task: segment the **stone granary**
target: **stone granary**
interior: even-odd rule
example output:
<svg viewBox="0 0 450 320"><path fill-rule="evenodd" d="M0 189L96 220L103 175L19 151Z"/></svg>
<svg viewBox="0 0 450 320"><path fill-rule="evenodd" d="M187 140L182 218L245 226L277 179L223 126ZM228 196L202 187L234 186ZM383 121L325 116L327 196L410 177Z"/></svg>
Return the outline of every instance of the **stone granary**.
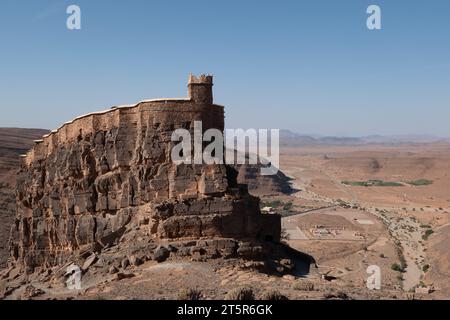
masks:
<svg viewBox="0 0 450 320"><path fill-rule="evenodd" d="M224 131L224 107L213 103L213 77L203 75L199 77L190 76L188 87L188 98L148 100L134 105L116 107L76 118L39 140L23 159L22 167L18 174L17 215L10 237L11 264L24 266L29 269L59 265L87 250L97 250L117 243L129 230L138 228L151 239L153 249L158 244L177 244L184 248L184 253L205 252L212 256L249 256L261 254L264 250L264 243L280 241L280 215L260 214L259 199L250 195L245 185L238 185L236 171L228 165L179 165L172 163L170 155L173 144L171 137L174 128L194 129L194 121L202 121L204 132L212 127Z"/></svg>

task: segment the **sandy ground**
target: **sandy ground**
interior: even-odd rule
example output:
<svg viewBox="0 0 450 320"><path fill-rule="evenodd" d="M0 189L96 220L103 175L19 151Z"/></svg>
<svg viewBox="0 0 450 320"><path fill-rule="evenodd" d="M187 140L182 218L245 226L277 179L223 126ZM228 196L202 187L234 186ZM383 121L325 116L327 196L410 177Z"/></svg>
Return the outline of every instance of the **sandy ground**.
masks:
<svg viewBox="0 0 450 320"><path fill-rule="evenodd" d="M335 147L287 148L281 150L281 169L294 180L294 187L302 191L294 194L297 209L302 203L313 202L322 205L344 204L348 212L340 214L332 209L312 211L297 218L299 226L314 218L319 222L349 228L353 231L359 231L364 226L366 239L361 245L377 250L378 258L373 261L387 267L383 272L389 280L386 285L394 287L398 285L401 277L401 287L406 291L413 291L416 286L430 285L442 287L441 295L450 297L442 282L449 282L450 278L445 276L448 272L448 249L432 241L438 237L447 237L448 230L442 227L448 223L450 218L450 149L448 144L430 144L426 145ZM358 241L343 240L336 236L331 239L312 239L304 227L294 228L286 220L285 225L289 230L288 234L294 235L290 244L315 256L319 262L334 268L339 265L352 264L343 267L353 271L361 269L361 260L368 261L368 255L356 250ZM349 186L341 183L346 180L351 181L379 180L402 183L397 187L381 186L377 187ZM394 263L399 263L402 255L407 265L404 273L395 272L389 267ZM414 186L407 182L419 179L427 179L432 181L432 185ZM363 215L357 219L364 223L356 223L351 216L351 210ZM424 233L429 229L435 232L429 239L423 239ZM376 221L375 225L365 225L365 220ZM347 222L338 219L346 215ZM381 226L378 231L370 230L377 226ZM329 217L319 219L323 214ZM348 227L348 222L353 223L352 227ZM432 270L440 270L434 275ZM345 276L350 273L341 271Z"/></svg>
<svg viewBox="0 0 450 320"><path fill-rule="evenodd" d="M62 282L42 282L36 281L27 286L21 287L8 296L6 300L13 300L22 299L27 289L31 287L42 291L32 299L39 300L57 299L62 300L72 299L83 300L175 300L180 299L180 293L187 289L194 289L200 293L202 300L211 300L224 299L230 291L244 287L252 290L256 300L263 299L266 293L275 291L292 300L351 299L385 299L406 298L396 291L385 288L378 292L361 289L361 284L345 282L323 280L315 274L311 274L305 277L296 277L291 275L277 276L244 269L235 265L232 260L227 262L219 261L197 262L189 261L171 261L160 264L148 262L138 267L131 267L126 270L127 278L118 280L114 274L107 277L97 275L94 268L82 277L81 290L69 290Z"/></svg>

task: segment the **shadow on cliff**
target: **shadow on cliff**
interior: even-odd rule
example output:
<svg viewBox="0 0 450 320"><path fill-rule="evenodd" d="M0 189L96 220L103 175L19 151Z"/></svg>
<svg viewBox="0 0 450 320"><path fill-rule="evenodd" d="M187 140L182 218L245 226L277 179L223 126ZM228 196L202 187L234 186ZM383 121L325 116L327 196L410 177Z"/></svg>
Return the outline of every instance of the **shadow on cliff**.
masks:
<svg viewBox="0 0 450 320"><path fill-rule="evenodd" d="M277 246L276 247L276 257L281 261L284 259L290 260L293 264L293 268L288 273L297 277L306 277L317 273L317 267L316 260L312 256L292 248L286 244L282 243L278 243L273 245Z"/></svg>
<svg viewBox="0 0 450 320"><path fill-rule="evenodd" d="M232 166L237 172L238 174L236 178L239 184L244 184L248 185L248 188L251 193L255 192L255 195L270 195L278 193L286 195L291 195L300 191L302 191L293 187L292 178L283 173L281 169L277 168L278 170L276 174L270 175L262 175L261 172L262 168L271 168L271 163L267 160L267 164L263 164L259 159L257 164L250 164L250 155L248 152L244 154L245 164L238 164L237 160ZM236 150L230 151L232 149L226 149L226 152L234 152L234 159L236 160L242 153Z"/></svg>

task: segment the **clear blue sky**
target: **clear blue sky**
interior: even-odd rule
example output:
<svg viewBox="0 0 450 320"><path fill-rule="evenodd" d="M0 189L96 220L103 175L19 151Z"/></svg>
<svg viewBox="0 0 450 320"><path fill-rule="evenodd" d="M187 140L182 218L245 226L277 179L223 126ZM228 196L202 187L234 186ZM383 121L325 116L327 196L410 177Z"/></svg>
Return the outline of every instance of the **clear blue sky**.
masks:
<svg viewBox="0 0 450 320"><path fill-rule="evenodd" d="M1 0L0 5L0 126L54 128L78 115L116 105L133 103L148 98L185 96L188 73L212 73L215 77L215 101L226 106L227 128L286 128L298 132L331 135L406 134L431 134L450 137L450 0L413 1L349 0L305 0L285 1L243 0L239 1L191 0L170 1L44 0L37 1ZM369 4L378 4L382 10L382 31L369 31L366 27L366 9ZM82 12L82 31L66 30L66 7L70 4L80 5Z"/></svg>

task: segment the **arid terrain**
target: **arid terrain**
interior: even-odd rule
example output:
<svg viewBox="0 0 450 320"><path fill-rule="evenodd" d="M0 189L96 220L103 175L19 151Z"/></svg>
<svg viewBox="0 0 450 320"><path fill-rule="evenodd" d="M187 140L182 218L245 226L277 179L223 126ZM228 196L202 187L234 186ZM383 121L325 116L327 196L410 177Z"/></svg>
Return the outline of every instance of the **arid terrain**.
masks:
<svg viewBox="0 0 450 320"><path fill-rule="evenodd" d="M432 291L428 298L449 298L448 284L450 279L449 260L450 179L450 151L448 143L431 143L427 144L405 144L392 146L376 145L329 147L311 147L283 148L281 159L283 172L294 179L294 188L301 190L283 201L292 201L292 211L303 210L307 213L286 218L284 224L290 231L289 245L315 256L320 270L325 270L344 283L365 285L366 269L369 265L381 266L382 286L413 292L419 286L418 292ZM328 234L340 228L336 235ZM315 236L310 232L314 230L320 234ZM310 211L314 208L331 208Z"/></svg>
<svg viewBox="0 0 450 320"><path fill-rule="evenodd" d="M64 266L50 272L37 270L35 274L27 276L16 274L13 268L2 274L13 280L3 284L7 299L171 299L186 298L187 289L196 289L202 299L223 299L239 287L252 288L256 298L262 299L275 290L290 299L446 299L450 296L449 220L450 216L450 149L448 144L431 144L343 146L285 147L281 149L281 168L284 175L278 180L257 179L253 174L247 174L246 183L253 185L251 192L261 197L261 207L263 211L282 213L284 241L290 246L313 257L318 268L304 265L290 274L259 272L257 264L240 260L174 259L160 263L148 256L140 256L125 245L137 230L132 230L125 234L117 246L105 248L99 255L86 258L82 290L68 291L64 282ZM1 237L2 263L6 260L7 239L14 212L14 178L19 162L18 157L46 130L28 130L4 129L0 138L1 217L2 221ZM374 265L381 268L381 290L371 291L366 288L367 268ZM128 258L116 264L113 258L119 254ZM146 240L140 237L130 242L143 244ZM291 188L285 188L289 181Z"/></svg>

